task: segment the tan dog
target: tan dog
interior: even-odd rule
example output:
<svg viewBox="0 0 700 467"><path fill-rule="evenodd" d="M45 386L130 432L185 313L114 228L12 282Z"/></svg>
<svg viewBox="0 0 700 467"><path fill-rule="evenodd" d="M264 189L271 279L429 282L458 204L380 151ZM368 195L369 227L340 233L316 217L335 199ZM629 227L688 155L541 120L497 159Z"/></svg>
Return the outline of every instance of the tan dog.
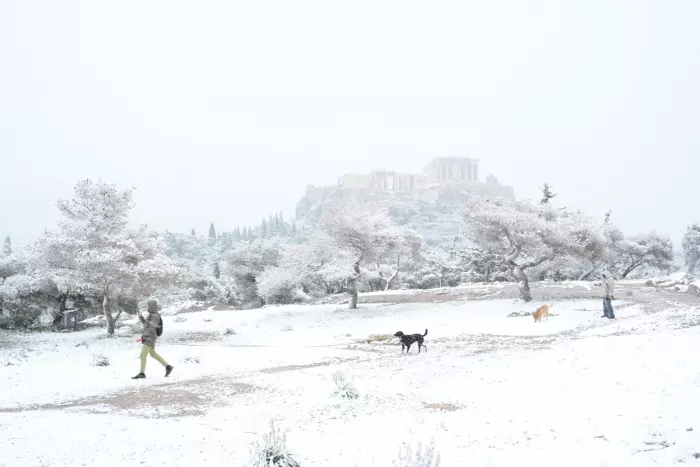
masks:
<svg viewBox="0 0 700 467"><path fill-rule="evenodd" d="M534 316L534 320L535 322L539 322L544 318L548 319L550 312L550 308L553 307L553 303L549 305L544 305L540 307L535 311Z"/></svg>

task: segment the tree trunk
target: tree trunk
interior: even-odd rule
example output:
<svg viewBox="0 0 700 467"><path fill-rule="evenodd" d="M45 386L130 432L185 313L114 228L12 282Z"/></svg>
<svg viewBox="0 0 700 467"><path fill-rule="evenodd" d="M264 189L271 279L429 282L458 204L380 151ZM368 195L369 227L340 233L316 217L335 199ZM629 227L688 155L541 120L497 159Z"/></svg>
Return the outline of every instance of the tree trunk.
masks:
<svg viewBox="0 0 700 467"><path fill-rule="evenodd" d="M359 260L353 265L354 273L352 276L348 278L348 284L347 286L349 296L350 294L349 305L349 309L357 309L358 297L357 281L360 275L360 262Z"/></svg>
<svg viewBox="0 0 700 467"><path fill-rule="evenodd" d="M67 309L67 305L66 305L69 294L69 292L66 292L58 297L59 306L59 310L54 314L54 319L52 324L54 327L58 327L62 319L63 319L64 313Z"/></svg>
<svg viewBox="0 0 700 467"><path fill-rule="evenodd" d="M530 302L532 300L528 277L525 272L520 266L516 264L511 264L511 271L513 275L518 283L520 300L521 299L526 302Z"/></svg>
<svg viewBox="0 0 700 467"><path fill-rule="evenodd" d="M400 270L400 257L397 257L397 263L395 272L392 275L388 280L387 282L384 290L385 292L389 290L394 280L398 277Z"/></svg>
<svg viewBox="0 0 700 467"><path fill-rule="evenodd" d="M597 266L595 266L593 267L587 271L586 271L580 276L578 280L581 281L585 281L590 275L594 273L597 268Z"/></svg>
<svg viewBox="0 0 700 467"><path fill-rule="evenodd" d="M103 297L103 313L106 319L107 323L107 336L112 337L115 332L116 324L122 312L120 309L116 316L112 316L111 312L109 311L108 304L108 295L106 292Z"/></svg>
<svg viewBox="0 0 700 467"><path fill-rule="evenodd" d="M389 291L394 280L398 277L399 271L398 267L388 280L385 286L384 292Z"/></svg>
<svg viewBox="0 0 700 467"><path fill-rule="evenodd" d="M621 275L621 279L625 279L627 276L629 274L643 263L641 262L637 263L635 262L625 269Z"/></svg>
<svg viewBox="0 0 700 467"><path fill-rule="evenodd" d="M383 288L381 283L385 282L381 266L379 262L376 263L378 272L379 282L377 289L378 290L384 289ZM375 291L373 287L370 287L372 292ZM370 280L370 284L371 286L371 282Z"/></svg>
<svg viewBox="0 0 700 467"><path fill-rule="evenodd" d="M538 265L545 261L545 257L538 260L529 262L522 265L517 264L515 261L520 255L521 251L521 247L516 243L508 231L505 231L511 246L511 250L506 254L504 259L516 281L518 282L520 299L526 302L530 302L532 300L528 277L525 272L526 267L533 267Z"/></svg>
<svg viewBox="0 0 700 467"><path fill-rule="evenodd" d="M108 297L106 293L103 297L103 313L106 319L107 323L107 335L111 337L114 335L115 329L115 322L108 308Z"/></svg>

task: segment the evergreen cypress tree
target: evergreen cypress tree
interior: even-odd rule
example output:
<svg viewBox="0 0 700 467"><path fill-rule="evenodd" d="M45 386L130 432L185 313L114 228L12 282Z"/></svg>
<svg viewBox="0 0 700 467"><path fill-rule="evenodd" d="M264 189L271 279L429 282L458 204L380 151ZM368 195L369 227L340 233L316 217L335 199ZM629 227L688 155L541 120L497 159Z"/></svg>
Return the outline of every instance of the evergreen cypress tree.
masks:
<svg viewBox="0 0 700 467"><path fill-rule="evenodd" d="M281 211L279 215L280 223L280 232L282 236L286 236L287 234L287 229L286 224L284 220L282 212Z"/></svg>
<svg viewBox="0 0 700 467"><path fill-rule="evenodd" d="M551 191L551 186L547 183L546 182L542 188L542 195L541 204L549 204L550 200L556 197L558 195Z"/></svg>

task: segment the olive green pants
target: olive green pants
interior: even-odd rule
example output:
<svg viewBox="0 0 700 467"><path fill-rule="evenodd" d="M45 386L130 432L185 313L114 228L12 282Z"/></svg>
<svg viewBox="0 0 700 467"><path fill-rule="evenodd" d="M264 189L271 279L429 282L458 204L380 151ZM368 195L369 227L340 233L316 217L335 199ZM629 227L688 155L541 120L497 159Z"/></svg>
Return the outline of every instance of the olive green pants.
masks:
<svg viewBox="0 0 700 467"><path fill-rule="evenodd" d="M141 363L140 372L145 374L145 370L147 361L147 357L150 353L150 356L159 362L165 367L169 366L167 363L155 350L155 348L146 345L142 345L142 350L140 356Z"/></svg>

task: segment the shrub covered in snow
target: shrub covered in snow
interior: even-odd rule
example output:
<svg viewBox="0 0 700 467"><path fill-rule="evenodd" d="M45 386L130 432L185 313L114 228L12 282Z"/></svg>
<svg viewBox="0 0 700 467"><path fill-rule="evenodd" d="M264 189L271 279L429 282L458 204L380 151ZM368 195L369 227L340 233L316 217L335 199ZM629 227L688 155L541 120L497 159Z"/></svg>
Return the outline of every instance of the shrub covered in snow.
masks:
<svg viewBox="0 0 700 467"><path fill-rule="evenodd" d="M300 467L300 465L293 457L286 444L287 431L275 427L274 422L270 422L270 432L264 435L262 443L256 441L251 450L251 458L246 467Z"/></svg>
<svg viewBox="0 0 700 467"><path fill-rule="evenodd" d="M183 359L184 364L185 363L190 363L199 364L200 362L200 358L196 356L188 356Z"/></svg>
<svg viewBox="0 0 700 467"><path fill-rule="evenodd" d="M227 272L235 279L242 301L249 306L258 306L262 305L258 289L258 279L266 269L277 266L280 253L280 241L276 239L267 239L239 245L228 254L227 267Z"/></svg>
<svg viewBox="0 0 700 467"><path fill-rule="evenodd" d="M93 356L92 362L92 366L101 367L106 367L110 365L110 361L109 361L108 357L105 356L101 354L96 354L98 355Z"/></svg>
<svg viewBox="0 0 700 467"><path fill-rule="evenodd" d="M187 320L186 318L181 316L177 316L173 321L175 323L182 323L187 322Z"/></svg>
<svg viewBox="0 0 700 467"><path fill-rule="evenodd" d="M685 265L689 274L693 274L699 269L700 261L700 224L693 224L688 227L682 239L682 245L685 262Z"/></svg>
<svg viewBox="0 0 700 467"><path fill-rule="evenodd" d="M358 399L360 396L359 392L354 385L352 381L347 381L346 376L342 372L338 371L333 374L333 378L336 388L332 395L345 399Z"/></svg>
<svg viewBox="0 0 700 467"><path fill-rule="evenodd" d="M224 334L228 336L235 335L236 335L236 331L234 329L230 328L226 328Z"/></svg>
<svg viewBox="0 0 700 467"><path fill-rule="evenodd" d="M415 453L414 453L410 445L405 442L400 450L398 458L393 463L393 467L439 467L440 463L440 454L435 452L435 444L432 440L424 450L421 443L418 443Z"/></svg>
<svg viewBox="0 0 700 467"><path fill-rule="evenodd" d="M294 331L294 329L292 325L284 325L282 329L282 332L287 332Z"/></svg>

